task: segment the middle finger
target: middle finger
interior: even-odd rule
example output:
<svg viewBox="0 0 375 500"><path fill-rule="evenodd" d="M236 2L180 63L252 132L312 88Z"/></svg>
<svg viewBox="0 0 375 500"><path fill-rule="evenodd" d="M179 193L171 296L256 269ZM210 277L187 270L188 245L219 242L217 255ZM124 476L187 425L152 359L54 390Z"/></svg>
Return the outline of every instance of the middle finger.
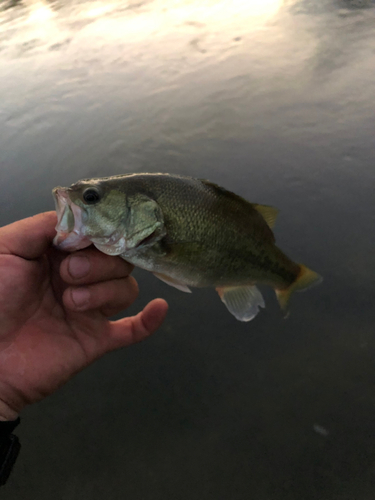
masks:
<svg viewBox="0 0 375 500"><path fill-rule="evenodd" d="M91 310L98 310L108 317L113 315L127 308L134 302L138 295L138 286L136 280L131 276L123 279L119 279L98 283L85 287L70 287L66 289L63 295L64 304L68 309L79 312Z"/></svg>

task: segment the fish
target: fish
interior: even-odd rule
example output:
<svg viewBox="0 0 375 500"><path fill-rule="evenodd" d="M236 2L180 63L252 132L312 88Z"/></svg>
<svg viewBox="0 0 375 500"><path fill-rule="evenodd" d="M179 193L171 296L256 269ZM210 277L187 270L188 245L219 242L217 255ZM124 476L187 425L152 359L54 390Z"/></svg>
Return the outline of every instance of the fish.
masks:
<svg viewBox="0 0 375 500"><path fill-rule="evenodd" d="M58 219L54 245L62 251L73 251L85 248L92 244L100 251L106 254L121 257L135 266L151 272L161 280L181 291L189 293L193 287L213 287L231 314L239 321L251 321L265 305L263 296L257 285L267 285L274 289L282 311L287 315L290 297L293 292L305 289L323 280L320 275L301 264L295 263L277 247L272 229L279 211L271 206L250 202L238 195L207 180L162 173L139 173L81 180L68 187L56 187L52 190Z"/></svg>

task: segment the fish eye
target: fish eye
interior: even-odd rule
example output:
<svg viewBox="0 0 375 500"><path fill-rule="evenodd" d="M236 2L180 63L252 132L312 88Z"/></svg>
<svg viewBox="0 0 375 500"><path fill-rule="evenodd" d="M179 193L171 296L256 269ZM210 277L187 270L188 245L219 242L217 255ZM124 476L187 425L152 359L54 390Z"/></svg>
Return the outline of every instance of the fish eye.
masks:
<svg viewBox="0 0 375 500"><path fill-rule="evenodd" d="M85 190L83 194L83 200L88 204L94 204L100 201L101 196L100 195L98 191L94 188L89 188Z"/></svg>

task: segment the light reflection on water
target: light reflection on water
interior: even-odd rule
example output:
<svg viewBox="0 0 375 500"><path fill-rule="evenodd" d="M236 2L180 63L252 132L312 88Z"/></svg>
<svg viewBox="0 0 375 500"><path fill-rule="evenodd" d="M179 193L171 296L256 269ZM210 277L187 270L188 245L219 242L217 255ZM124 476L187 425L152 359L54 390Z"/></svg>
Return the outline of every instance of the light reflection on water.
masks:
<svg viewBox="0 0 375 500"><path fill-rule="evenodd" d="M90 35L94 33L102 37L107 43L114 39L125 39L130 44L136 44L143 40L150 42L150 36L157 36L168 37L174 31L186 31L190 26L200 27L205 26L218 35L223 35L232 29L247 31L261 25L276 14L282 5L282 0L265 0L261 2L254 0L212 1L169 2L156 0L152 2L143 2L136 4L118 3L106 3L80 2L66 6L60 3L26 2L21 5L25 7L16 21L12 11L12 26L3 19L2 33L23 27L12 40L12 44L23 43L29 38L39 39L43 41L59 38L61 28L72 28L75 32L80 23L84 26L91 25Z"/></svg>
<svg viewBox="0 0 375 500"><path fill-rule="evenodd" d="M375 343L373 336L374 240L374 71L375 25L374 2L334 0L308 1L151 1L137 2L51 2L17 1L2 3L0 13L0 224L54 207L49 190L56 185L67 185L81 178L136 171L163 171L208 178L256 202L274 205L281 210L276 227L277 243L293 258L320 272L326 281L320 287L295 298L290 319L283 323L272 295L267 297L267 309L249 326L234 324L213 291L198 291L186 298L143 273L137 273L142 295L131 311L158 294L172 303L169 318L159 335L138 347L109 356L75 379L65 391L29 410L24 439L34 435L40 426L64 424L73 443L86 431L88 443L95 431L97 449L77 452L73 460L63 453L61 478L53 464L42 464L52 481L39 479L35 493L28 476L15 478L32 497L55 498L57 488L68 498L103 498L104 476L131 498L216 498L244 499L251 490L254 500L349 498L371 499L374 461L373 394ZM103 431L102 421L117 430L121 446ZM26 451L22 458L26 471L37 458ZM89 433L76 422L86 422L89 406L93 423ZM19 488L9 488L9 499L19 498ZM57 437L59 449L64 449L64 436ZM147 482L139 470L150 471Z"/></svg>

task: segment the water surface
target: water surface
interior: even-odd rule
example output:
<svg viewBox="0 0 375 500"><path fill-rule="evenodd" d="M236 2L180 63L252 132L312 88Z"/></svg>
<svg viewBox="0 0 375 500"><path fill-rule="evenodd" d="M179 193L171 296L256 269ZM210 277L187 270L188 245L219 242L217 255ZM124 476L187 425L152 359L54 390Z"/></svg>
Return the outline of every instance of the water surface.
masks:
<svg viewBox="0 0 375 500"><path fill-rule="evenodd" d="M171 303L166 325L148 342L110 354L80 374L55 395L26 410L18 432L24 446L11 479L2 493L5 499L115 499L248 500L373 500L375 480L375 395L374 285L375 89L375 5L372 1L316 0L246 0L127 1L2 1L0 7L0 225L53 208L51 189L83 178L133 172L168 172L210 179L255 202L277 206L281 211L275 230L278 245L297 262L303 262L324 276L323 285L293 298L291 316L284 322L272 291L265 290L267 308L248 324L238 323L226 310L213 290L198 290L189 296L167 286L146 272L134 271L140 285L140 297L128 312L132 314L157 295Z"/></svg>

